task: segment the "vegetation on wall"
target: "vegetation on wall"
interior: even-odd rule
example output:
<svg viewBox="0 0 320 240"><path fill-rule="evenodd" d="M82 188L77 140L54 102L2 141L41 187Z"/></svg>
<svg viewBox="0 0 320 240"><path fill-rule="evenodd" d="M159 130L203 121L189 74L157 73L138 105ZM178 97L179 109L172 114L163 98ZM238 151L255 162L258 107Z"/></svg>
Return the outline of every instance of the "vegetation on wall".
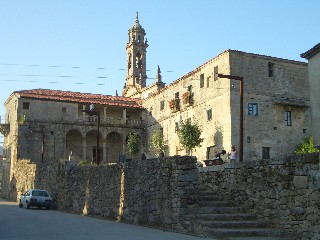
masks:
<svg viewBox="0 0 320 240"><path fill-rule="evenodd" d="M314 147L314 140L312 135L308 137L304 139L303 139L302 143L299 144L295 151L296 154L303 154L319 152L320 150Z"/></svg>
<svg viewBox="0 0 320 240"><path fill-rule="evenodd" d="M195 123L191 123L191 121L186 121L184 122L183 122L179 130L179 139L182 146L189 152L194 148L200 145L203 140L204 139L200 138L201 134L201 131L199 126Z"/></svg>
<svg viewBox="0 0 320 240"><path fill-rule="evenodd" d="M155 153L157 157L158 157L164 153L166 151L167 147L166 141L164 140L162 131L158 129L159 130L154 130L151 137L151 145L152 149Z"/></svg>
<svg viewBox="0 0 320 240"><path fill-rule="evenodd" d="M128 150L131 155L138 153L140 149L139 136L137 133L130 133L128 136L127 142L127 146Z"/></svg>

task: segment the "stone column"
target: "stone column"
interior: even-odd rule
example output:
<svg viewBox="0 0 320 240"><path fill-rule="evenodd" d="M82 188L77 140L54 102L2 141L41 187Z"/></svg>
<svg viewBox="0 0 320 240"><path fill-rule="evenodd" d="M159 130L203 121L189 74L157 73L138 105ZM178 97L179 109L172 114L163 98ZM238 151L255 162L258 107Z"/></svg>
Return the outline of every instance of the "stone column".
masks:
<svg viewBox="0 0 320 240"><path fill-rule="evenodd" d="M82 120L85 121L86 117L86 113L84 112L82 112ZM84 104L83 103L82 110L84 111L86 109L86 105Z"/></svg>
<svg viewBox="0 0 320 240"><path fill-rule="evenodd" d="M103 160L102 160L104 164L105 164L109 163L107 161L107 153L106 149L107 145L106 142L106 138L103 138L103 145L102 143L103 147Z"/></svg>
<svg viewBox="0 0 320 240"><path fill-rule="evenodd" d="M103 118L103 122L106 123L107 121L107 107L104 107Z"/></svg>
<svg viewBox="0 0 320 240"><path fill-rule="evenodd" d="M123 120L123 124L126 124L126 117L127 117L126 113L126 109L123 109L123 117L122 115Z"/></svg>
<svg viewBox="0 0 320 240"><path fill-rule="evenodd" d="M87 160L86 157L87 153L86 155L86 137L82 137L82 141L83 155L83 160Z"/></svg>

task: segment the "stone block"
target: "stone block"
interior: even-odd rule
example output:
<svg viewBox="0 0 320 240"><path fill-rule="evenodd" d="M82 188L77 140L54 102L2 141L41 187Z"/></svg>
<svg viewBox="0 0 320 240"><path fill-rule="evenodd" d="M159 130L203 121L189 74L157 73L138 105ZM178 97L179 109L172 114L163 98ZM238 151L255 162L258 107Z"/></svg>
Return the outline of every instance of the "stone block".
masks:
<svg viewBox="0 0 320 240"><path fill-rule="evenodd" d="M296 189L307 189L308 187L308 176L294 176L293 181L293 183Z"/></svg>

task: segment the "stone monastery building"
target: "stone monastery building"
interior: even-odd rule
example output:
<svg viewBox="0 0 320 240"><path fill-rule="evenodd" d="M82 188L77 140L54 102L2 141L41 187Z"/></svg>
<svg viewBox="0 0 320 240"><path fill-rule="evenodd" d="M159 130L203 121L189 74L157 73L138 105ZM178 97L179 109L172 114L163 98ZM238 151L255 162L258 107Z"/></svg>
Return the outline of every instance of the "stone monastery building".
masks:
<svg viewBox="0 0 320 240"><path fill-rule="evenodd" d="M86 160L106 164L117 163L126 159L154 158L156 156L150 145L150 139L154 130L161 130L168 146L164 156L177 155L185 155L186 151L179 143L178 133L181 123L188 120L197 123L201 128L203 141L200 147L193 149L192 154L200 160L210 159L224 148L228 153L233 144L240 151L241 124L242 126L243 161L278 158L293 154L295 148L303 139L311 134L310 95L307 63L232 50L226 50L170 84L166 85L162 80L160 68L158 68L155 82L146 86L146 52L148 44L145 38L146 32L140 24L137 16L135 23L128 31L129 40L126 45L127 59L126 81L121 96L116 96L41 89L16 91L11 94L5 103L6 111L6 122L0 126L1 132L5 135L4 154L13 167L18 159L29 159L35 163L57 161L71 157L77 161ZM130 133L137 133L140 138L139 154L130 155L127 148L127 138ZM220 77L216 74L242 77L243 81ZM242 106L243 122L241 123L241 112L239 106ZM239 86L243 83L243 93Z"/></svg>

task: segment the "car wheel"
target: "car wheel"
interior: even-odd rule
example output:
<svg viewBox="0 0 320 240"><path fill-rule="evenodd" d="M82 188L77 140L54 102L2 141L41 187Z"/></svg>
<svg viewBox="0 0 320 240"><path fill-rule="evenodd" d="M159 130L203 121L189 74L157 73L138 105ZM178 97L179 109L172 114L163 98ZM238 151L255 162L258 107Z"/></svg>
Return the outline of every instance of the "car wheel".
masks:
<svg viewBox="0 0 320 240"><path fill-rule="evenodd" d="M20 200L19 204L19 208L22 208L23 206L23 205Z"/></svg>
<svg viewBox="0 0 320 240"><path fill-rule="evenodd" d="M28 203L26 206L27 209L30 209L30 205Z"/></svg>

